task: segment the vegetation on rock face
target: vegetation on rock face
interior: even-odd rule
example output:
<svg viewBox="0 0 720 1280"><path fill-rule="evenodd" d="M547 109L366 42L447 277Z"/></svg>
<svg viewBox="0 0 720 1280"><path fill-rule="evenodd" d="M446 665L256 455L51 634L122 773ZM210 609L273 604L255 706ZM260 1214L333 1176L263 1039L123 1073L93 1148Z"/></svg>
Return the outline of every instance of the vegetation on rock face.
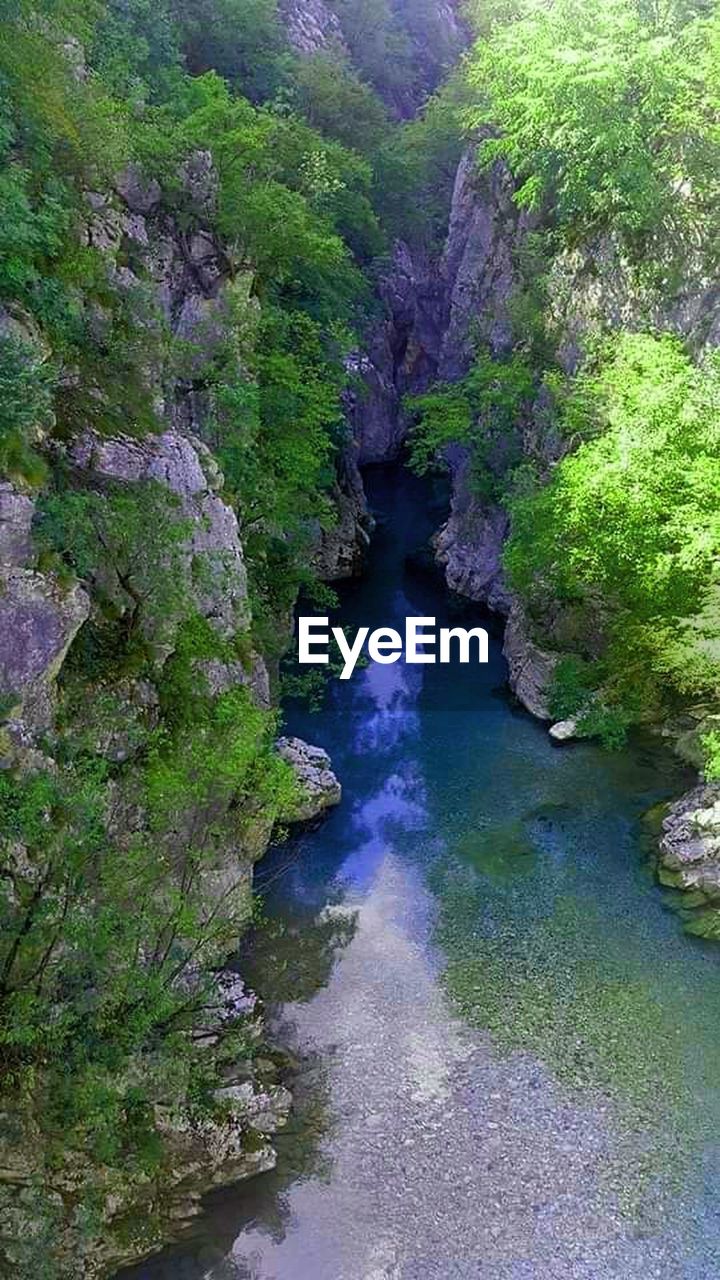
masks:
<svg viewBox="0 0 720 1280"><path fill-rule="evenodd" d="M276 823L291 819L298 800L290 768L276 755L264 660L277 664L298 587L308 584L311 536L332 522L336 456L343 443L349 353L373 310L373 283L397 234L432 252L443 238L458 159L469 135L478 145L480 166L508 165L526 221L524 280L510 307L516 343L504 356L480 348L466 377L413 400L412 462L423 471L453 442L470 451L476 497L509 502L514 525L507 570L541 630L550 596L573 622L553 691L553 708L613 744L628 723L718 693L719 377L717 363L662 333L615 332L563 364L544 258L609 239L633 278L668 290L687 259L706 277L715 261L718 154L718 11L713 3L506 3L477 6L479 39L466 64L441 85L461 42L432 3L331 0L343 31L305 58L292 51L275 0L7 0L0 18L0 465L20 528L3 571L3 599L51 600L47 659L22 690L4 688L0 801L0 1069L14 1163L0 1191L0 1232L20 1276L67 1274L111 1234L107 1207L161 1184L168 1129L212 1122L228 1034L215 1009L214 972L250 915L250 869ZM49 1174L64 1188L29 1222L13 1191ZM66 600L78 601L78 635L58 622ZM719 771L716 732L705 735L709 771ZM245 1024L233 1052L250 1055ZM166 439L188 445L179 462ZM25 533L34 509L33 551Z"/></svg>
<svg viewBox="0 0 720 1280"><path fill-rule="evenodd" d="M627 333L616 339L597 369L580 375L566 409L584 442L557 466L548 483L512 503L513 535L506 557L511 580L531 603L549 595L593 612L599 599L609 618L607 648L599 662L599 676L607 697L640 715L653 712L668 696L711 698L718 690L717 556L720 545L720 388L717 358L694 366L676 339Z"/></svg>
<svg viewBox="0 0 720 1280"><path fill-rule="evenodd" d="M650 252L656 236L672 242L682 254L689 236L703 239L705 248L712 248L712 211L718 199L717 76L717 12L703 0L695 4L646 5L636 0L616 0L597 6L571 0L545 5L530 0L511 9L508 20L496 20L476 47L468 76L482 102L467 113L472 126L489 125L497 134L480 145L482 163L505 159L519 183L515 199L521 207L545 212L574 244L596 231L612 230L635 253Z"/></svg>
<svg viewBox="0 0 720 1280"><path fill-rule="evenodd" d="M489 498L496 497L502 486L502 478L512 466L520 463L521 449L516 428L521 418L529 412L535 394L535 382L532 369L526 357L520 352L504 360L497 360L480 352L467 376L457 383L439 386L424 395L411 399L408 406L418 417L411 437L410 460L415 470L422 474L432 466L438 454L450 444L458 443L470 449L473 466L473 487L476 493Z"/></svg>
<svg viewBox="0 0 720 1280"><path fill-rule="evenodd" d="M580 732L617 744L634 721L659 718L692 702L713 707L720 691L717 563L720 553L718 439L720 424L717 363L701 346L713 323L713 298L704 294L717 268L718 134L718 7L710 2L649 5L633 0L591 5L570 0L469 6L479 36L465 66L467 101L460 114L475 140L481 172L501 162L511 174L521 230L514 268L515 291L507 306L514 336L510 355L492 358L481 348L469 373L457 384L434 387L409 406L417 416L410 449L414 465L423 470L456 441L470 450L475 494L510 506L513 533L505 560L510 582L528 609L539 640L562 653L550 701L558 718L575 717ZM570 298L556 287L570 263ZM708 770L716 771L714 739L707 736Z"/></svg>
<svg viewBox="0 0 720 1280"><path fill-rule="evenodd" d="M140 1205L149 1248L163 1237L163 1171L177 1137L223 1123L215 1092L230 1058L250 1057L255 1031L223 1008L215 978L252 912L251 869L274 828L299 810L296 776L274 750L277 718L268 707L268 674L287 642L287 621L301 583L311 588L311 538L332 522L336 455L343 444L347 356L371 311L373 278L398 229L428 242L439 235L460 147L458 88L436 97L417 121L396 123L436 87L455 50L435 40L421 67L414 54L436 21L435 6L341 5L346 36L302 58L291 48L277 0L9 0L0 17L0 462L12 526L2 594L8 610L38 607L37 666L4 692L0 793L0 1065L10 1174L0 1194L0 1236L18 1275L69 1275L134 1252L121 1238L124 1215ZM28 1181L40 1191L31 1214L22 1196ZM426 199L409 220L410 194L423 187Z"/></svg>

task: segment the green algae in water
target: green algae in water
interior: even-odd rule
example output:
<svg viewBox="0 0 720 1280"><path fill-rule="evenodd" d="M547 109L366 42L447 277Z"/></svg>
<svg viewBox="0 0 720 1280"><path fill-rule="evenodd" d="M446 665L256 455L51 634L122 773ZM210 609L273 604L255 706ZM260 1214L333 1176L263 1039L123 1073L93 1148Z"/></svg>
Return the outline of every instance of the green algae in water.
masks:
<svg viewBox="0 0 720 1280"><path fill-rule="evenodd" d="M541 919L506 918L489 910L482 883L464 866L457 863L445 869L440 887L441 909L437 938L447 957L445 984L459 1011L471 1024L489 1031L500 1050L528 1050L540 1058L565 1084L602 1091L628 1104L639 1124L658 1119L660 1113L673 1114L690 1101L687 1074L687 1052L680 1027L642 979L625 975L604 949L602 921L590 899L559 898L551 916Z"/></svg>
<svg viewBox="0 0 720 1280"><path fill-rule="evenodd" d="M488 831L471 832L459 839L456 845L456 852L466 863L480 868L484 874L497 881L509 881L519 876L532 875L537 854L537 847L529 836L524 823L520 821L514 821Z"/></svg>
<svg viewBox="0 0 720 1280"><path fill-rule="evenodd" d="M527 1052L542 1062L561 1084L594 1097L605 1096L615 1116L621 1158L609 1163L604 1176L621 1212L630 1220L648 1225L656 1210L662 1219L665 1205L679 1192L696 1156L701 1126L687 1074L687 1047L679 1025L642 979L623 976L604 954L601 923L587 900L558 900L553 916L539 923L490 920L483 910L483 892L469 868L454 864L442 876L437 938L448 959L443 979L454 1006L470 1025L488 1032L498 1053Z"/></svg>

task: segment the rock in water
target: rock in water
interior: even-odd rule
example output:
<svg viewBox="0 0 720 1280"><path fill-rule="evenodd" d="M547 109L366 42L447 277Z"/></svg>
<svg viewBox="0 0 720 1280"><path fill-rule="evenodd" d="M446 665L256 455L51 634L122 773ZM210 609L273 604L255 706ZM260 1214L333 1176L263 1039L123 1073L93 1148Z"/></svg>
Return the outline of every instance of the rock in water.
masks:
<svg viewBox="0 0 720 1280"><path fill-rule="evenodd" d="M680 889L700 891L710 900L720 900L720 784L703 784L688 793L672 805L663 823L663 832L660 842L660 862L665 869L673 874L673 881Z"/></svg>
<svg viewBox="0 0 720 1280"><path fill-rule="evenodd" d="M290 764L294 770L304 794L295 816L297 822L306 822L314 820L327 810L339 804L342 797L341 785L332 769L330 757L323 749L311 745L298 738L284 738L279 740L277 745L280 756Z"/></svg>
<svg viewBox="0 0 720 1280"><path fill-rule="evenodd" d="M565 743L577 737L578 725L578 720L574 718L570 718L553 725L549 730L549 735L554 742L561 743Z"/></svg>

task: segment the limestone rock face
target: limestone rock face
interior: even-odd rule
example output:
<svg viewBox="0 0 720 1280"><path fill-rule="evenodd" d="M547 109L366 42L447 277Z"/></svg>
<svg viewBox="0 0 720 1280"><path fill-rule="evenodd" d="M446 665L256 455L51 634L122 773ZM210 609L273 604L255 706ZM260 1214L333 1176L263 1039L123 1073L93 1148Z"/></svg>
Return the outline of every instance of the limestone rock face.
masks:
<svg viewBox="0 0 720 1280"><path fill-rule="evenodd" d="M512 343L512 329L508 308L514 284L513 255L528 230L528 218L520 215L512 199L513 187L510 177L502 165L496 164L488 174L478 172L476 151L471 147L462 158L456 178L447 240L441 269L447 301L447 323L440 352L439 373L442 380L453 381L467 373L480 338L496 354L508 351Z"/></svg>
<svg viewBox="0 0 720 1280"><path fill-rule="evenodd" d="M469 33L460 16L460 0L437 0L431 5L418 5L417 0L393 0L391 9L397 32L412 58L415 83L378 83L377 88L391 114L397 118L409 118L414 116L425 100L437 87L446 72L455 64L462 49L469 39ZM279 13L291 45L298 54L308 56L335 47L348 53L348 45L342 23L327 0L280 0Z"/></svg>
<svg viewBox="0 0 720 1280"><path fill-rule="evenodd" d="M220 634L230 636L247 626L249 619L247 577L236 515L218 494L224 480L206 446L199 440L170 431L138 440L130 437L102 438L87 431L71 448L69 456L73 465L91 485L108 480L128 482L156 481L179 499L178 518L188 521L189 529L185 552L188 565L201 556L205 568L200 585L194 588L200 612L215 623Z"/></svg>
<svg viewBox="0 0 720 1280"><path fill-rule="evenodd" d="M277 748L280 756L290 764L294 770L305 796L295 816L298 822L313 821L327 810L339 804L342 798L342 788L332 769L330 759L326 752L320 748L310 745L298 738L283 738L278 741Z"/></svg>
<svg viewBox="0 0 720 1280"><path fill-rule="evenodd" d="M19 492L8 482L0 482L0 568L26 568L32 563L34 556L31 535L31 528L34 515L34 504L31 498Z"/></svg>
<svg viewBox="0 0 720 1280"><path fill-rule="evenodd" d="M445 291L437 263L425 253L398 241L395 246L389 268L379 283L379 293L383 308L382 316L367 335L364 350L353 357L350 368L363 382L362 394L350 401L349 412L360 465L391 460L398 456L407 433L408 423L402 411L402 398L408 394L418 394L428 389L437 376L445 313Z"/></svg>
<svg viewBox="0 0 720 1280"><path fill-rule="evenodd" d="M452 590L497 612L509 613L511 598L503 576L502 554L509 527L508 515L498 506L490 506L477 500L472 494L467 480L468 460L464 455L453 468L454 480L450 518L435 537L434 544L437 561L444 569L447 582Z"/></svg>
<svg viewBox="0 0 720 1280"><path fill-rule="evenodd" d="M31 746L36 733L49 728L53 720L54 682L73 639L89 614L90 601L80 586L65 587L51 574L41 574L34 567L34 555L30 533L35 503L6 482L0 486L0 696L10 738L15 746Z"/></svg>
<svg viewBox="0 0 720 1280"><path fill-rule="evenodd" d="M551 720L548 702L548 697L553 675L559 659L556 654L543 650L533 641L524 611L518 602L514 601L509 614L503 651L509 667L509 683L516 697L531 714L541 720Z"/></svg>
<svg viewBox="0 0 720 1280"><path fill-rule="evenodd" d="M660 845L660 861L662 866L673 875L673 883L686 890L698 890L715 903L720 902L720 784L701 784L672 805L664 821Z"/></svg>
<svg viewBox="0 0 720 1280"><path fill-rule="evenodd" d="M63 1212L66 1200L72 1203L88 1177L86 1156L66 1150L64 1163L55 1165L44 1201L58 1210L52 1250L68 1280L103 1280L123 1266L143 1260L182 1235L201 1210L201 1199L211 1190L243 1181L274 1168L277 1160L271 1137L288 1122L292 1097L277 1078L277 1069L270 1059L233 1059L224 1070L226 1086L215 1091L213 1106L200 1118L191 1118L160 1097L155 1104L155 1121L167 1158L160 1178L135 1170L119 1173L97 1162L94 1172L101 1205L93 1230L80 1230L73 1214ZM42 1141L27 1113L4 1112L4 1131L15 1132L15 1142L3 1144L0 1174L0 1224L4 1248L3 1257L14 1274L15 1240L21 1247L44 1227L38 1212L37 1171L33 1161ZM211 1055L223 1035L242 1024L243 1038L257 1053L264 1045L262 1024L257 1015L255 997L247 991L238 975L225 971L218 974L212 992L207 994L206 1025L197 1033Z"/></svg>
<svg viewBox="0 0 720 1280"><path fill-rule="evenodd" d="M131 162L116 180L115 186L118 193L132 212L143 215L149 214L159 205L162 193L159 183L153 179L147 179L138 165Z"/></svg>
<svg viewBox="0 0 720 1280"><path fill-rule="evenodd" d="M664 288L661 295L638 282L637 276L613 235L604 234L571 251L567 250L556 257L551 266L548 295L554 321L562 335L560 358L565 368L573 372L582 354L587 335L602 329L667 330L679 334L697 353L720 346L720 291L716 280L708 276L706 267L690 255L683 264L682 278Z"/></svg>
<svg viewBox="0 0 720 1280"><path fill-rule="evenodd" d="M334 524L325 530L318 524L316 532L316 548L312 557L312 564L320 580L326 582L335 582L354 577L362 571L372 532L374 521L368 509L362 477L358 468L354 452L346 451L340 461L338 477L333 496L337 516Z"/></svg>
<svg viewBox="0 0 720 1280"><path fill-rule="evenodd" d="M341 24L336 14L321 0L281 0L280 14L284 22L290 43L297 52L304 55L311 55L334 45L342 45L343 39Z"/></svg>
<svg viewBox="0 0 720 1280"><path fill-rule="evenodd" d="M70 644L89 613L89 600L81 588L62 589L51 577L22 569L10 570L2 574L3 589L0 593L0 696L13 707L13 718L28 721L36 728L48 727L51 721L52 684L61 667Z"/></svg>

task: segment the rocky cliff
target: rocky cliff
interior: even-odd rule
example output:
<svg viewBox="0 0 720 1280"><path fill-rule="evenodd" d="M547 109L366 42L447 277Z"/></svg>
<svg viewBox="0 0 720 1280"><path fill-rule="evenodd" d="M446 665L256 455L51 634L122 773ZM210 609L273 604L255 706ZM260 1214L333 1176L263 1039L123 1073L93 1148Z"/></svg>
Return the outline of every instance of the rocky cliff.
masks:
<svg viewBox="0 0 720 1280"><path fill-rule="evenodd" d="M3 707L2 768L20 778L56 777L73 758L104 779L101 821L109 858L132 860L148 841L158 868L156 908L172 917L176 896L201 941L178 981L189 998L203 977L203 1017L193 1025L193 1060L214 1084L209 1104L196 1116L181 1105L176 1083L159 1077L154 1086L154 1130L161 1143L160 1169L121 1168L68 1143L58 1155L36 1118L44 1110L42 1072L35 1077L34 1097L6 1105L0 1154L0 1233L5 1264L26 1274L49 1229L54 1235L53 1253L67 1278L102 1275L157 1248L181 1228L208 1189L262 1172L275 1164L271 1135L287 1118L290 1102L271 1055L262 1055L264 1029L253 999L223 966L252 910L252 866L266 849L276 819L307 821L340 801L340 788L326 756L301 743L270 745L266 764L293 777L285 813L238 789L231 767L222 786L190 763L197 744L180 727L177 747L186 757L174 796L171 773L151 784L154 753L167 742L173 680L186 669L208 718L207 753L222 743L230 708L262 736L272 729L272 692L266 662L255 641L245 559L237 515L224 496L224 478L206 441L208 394L201 373L221 344L233 338L233 306L240 294L249 303L246 278L231 277L222 246L201 219L216 197L211 158L198 152L179 175L200 227L188 236L163 205L159 186L128 170L113 193L88 195L84 242L101 249L111 280L130 300L137 299L137 322L148 330L146 382L155 400L160 429L139 434L129 414L126 433L100 435L92 427L47 450L51 473L69 497L71 515L66 537L84 560L83 587L73 580L48 547L54 505L7 481L0 486L0 695ZM328 538L318 529L315 551L328 578L353 572L366 539L363 493L355 471L337 476L338 523ZM54 843L49 839L44 856L11 842L4 862L20 899L53 876ZM20 312L3 315L40 362L48 356L30 322ZM183 348L180 371L159 364L157 336L165 331ZM142 671L114 655L115 636L123 637L122 653L142 652ZM199 648L187 651L188 617L205 638ZM152 1053L127 1069L153 1078ZM92 1226L82 1219L88 1196L96 1207Z"/></svg>
<svg viewBox="0 0 720 1280"><path fill-rule="evenodd" d="M454 382L465 376L479 342L495 356L509 353L523 336L512 308L523 285L522 258L538 220L519 212L513 200L513 184L501 165L480 173L472 147L458 166L445 248L437 261L417 261L405 246L397 246L392 272L385 283L386 323L376 334L363 371L369 388L358 433L362 456L370 459L394 456L402 449L408 425L399 406L405 393L423 391L431 381ZM612 235L604 235L568 251L549 252L544 263L548 330L555 335L558 365L571 375L577 368L590 337L622 328L659 330L678 334L697 355L720 344L720 293L700 261L689 255L679 273L668 266L661 284L641 280ZM502 562L510 521L501 507L475 495L469 457L462 448L450 448L446 458L452 477L451 517L435 537L436 555L451 589L508 617L505 647L511 688L524 706L539 719L551 721L549 694L560 657L579 639L584 652L602 644L602 602L598 602L593 635L579 636L573 610L547 600L542 618L530 618L505 583ZM682 798L669 812L661 847L662 878L666 883L689 891L688 907L695 910L689 927L708 935L717 933L717 788L703 787ZM548 427L540 401L533 416L516 426L523 451L550 470L566 448ZM687 708L683 722L662 728L682 757L700 767L699 738L717 726L707 707ZM563 743L574 737L578 726L572 718L550 728L553 739Z"/></svg>
<svg viewBox="0 0 720 1280"><path fill-rule="evenodd" d="M333 50L353 60L365 80L372 83L393 116L401 120L412 118L457 60L470 37L458 0L436 0L419 6L415 0L395 0L389 5L368 6L366 13L359 5L357 19L348 0L280 0L279 12L292 46L302 57ZM391 64L401 62L401 75Z"/></svg>

